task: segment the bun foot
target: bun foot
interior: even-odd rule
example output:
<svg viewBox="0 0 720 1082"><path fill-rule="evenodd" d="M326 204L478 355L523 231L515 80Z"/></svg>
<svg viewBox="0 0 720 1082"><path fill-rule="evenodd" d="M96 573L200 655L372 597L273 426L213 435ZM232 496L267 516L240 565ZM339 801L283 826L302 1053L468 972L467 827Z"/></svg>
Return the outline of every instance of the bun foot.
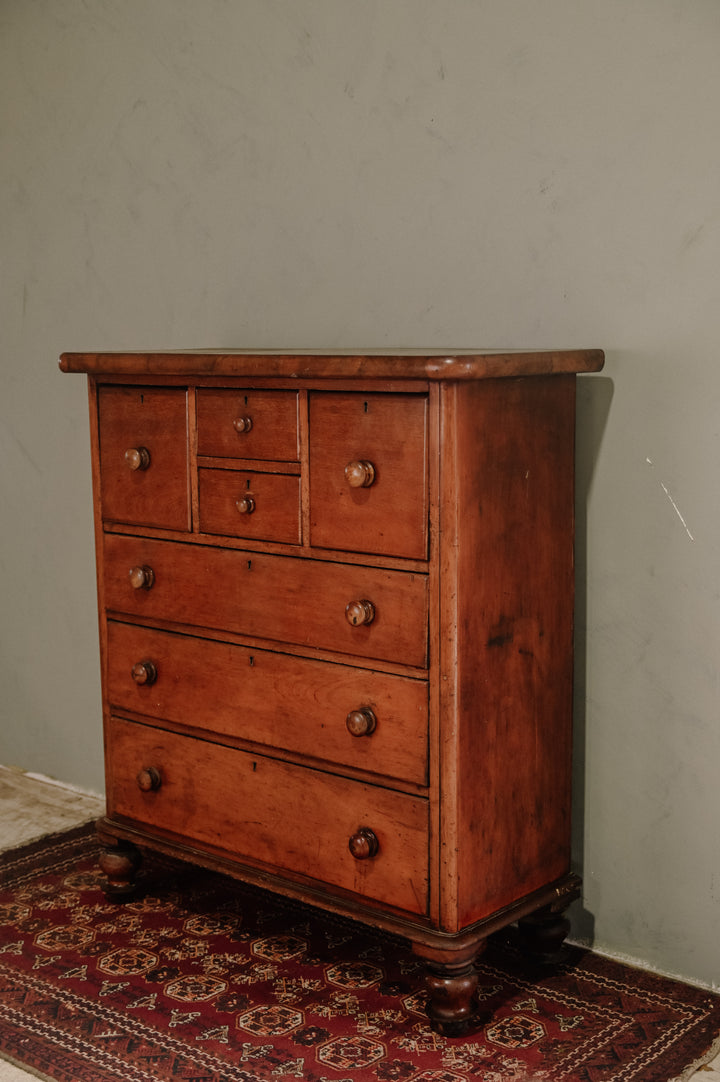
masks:
<svg viewBox="0 0 720 1082"><path fill-rule="evenodd" d="M115 842L104 849L99 858L99 865L106 878L103 888L106 897L111 901L121 902L132 900L137 894L136 874L142 862L142 856L139 849L130 842Z"/></svg>
<svg viewBox="0 0 720 1082"><path fill-rule="evenodd" d="M466 1036L479 1031L488 1020L487 1016L479 1011L477 999L478 975L474 965L475 959L484 947L484 940L472 944L456 954L449 951L444 959L442 949L432 950L425 946L413 944L414 952L426 961L425 987L428 994L427 1013L433 1029L444 1036L454 1038Z"/></svg>
<svg viewBox="0 0 720 1082"><path fill-rule="evenodd" d="M521 945L524 951L535 961L543 965L557 965L564 962L567 952L564 948L564 942L570 929L570 922L562 913L554 912L549 906L519 920L518 927Z"/></svg>

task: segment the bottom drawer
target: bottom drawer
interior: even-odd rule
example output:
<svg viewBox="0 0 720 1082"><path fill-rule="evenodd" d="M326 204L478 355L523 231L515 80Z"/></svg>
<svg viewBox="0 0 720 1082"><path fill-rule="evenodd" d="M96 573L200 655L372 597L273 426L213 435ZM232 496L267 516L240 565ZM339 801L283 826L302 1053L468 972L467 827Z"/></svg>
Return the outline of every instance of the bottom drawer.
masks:
<svg viewBox="0 0 720 1082"><path fill-rule="evenodd" d="M112 718L107 740L108 812L220 850L234 857L269 866L273 871L297 873L358 894L367 899L421 915L428 910L428 805L423 799L124 720ZM348 846L353 836L360 852L373 847L373 836L377 842L377 853L358 860ZM370 828L371 836L356 837L361 828ZM155 789L142 789L138 777L144 786L157 782Z"/></svg>

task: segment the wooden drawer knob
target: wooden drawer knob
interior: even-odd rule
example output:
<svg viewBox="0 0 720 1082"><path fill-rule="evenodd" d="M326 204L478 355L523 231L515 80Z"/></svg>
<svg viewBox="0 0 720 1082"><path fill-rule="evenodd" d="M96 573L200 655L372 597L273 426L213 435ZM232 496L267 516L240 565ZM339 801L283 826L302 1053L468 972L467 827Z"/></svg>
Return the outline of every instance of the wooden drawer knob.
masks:
<svg viewBox="0 0 720 1082"><path fill-rule="evenodd" d="M365 860L373 857L379 852L379 841L370 827L360 827L350 838L348 843L349 849L353 857L357 860Z"/></svg>
<svg viewBox="0 0 720 1082"><path fill-rule="evenodd" d="M130 583L133 589L144 589L148 590L153 586L154 580L154 572L152 568L146 565L132 567L129 573Z"/></svg>
<svg viewBox="0 0 720 1082"><path fill-rule="evenodd" d="M233 427L238 434L246 433L250 431L252 427L252 419L248 416L236 418L233 422Z"/></svg>
<svg viewBox="0 0 720 1082"><path fill-rule="evenodd" d="M125 463L131 471L146 471L150 465L150 454L147 448L143 447L127 449L124 456Z"/></svg>
<svg viewBox="0 0 720 1082"><path fill-rule="evenodd" d="M156 791L161 787L162 779L159 771L154 767L146 767L139 772L136 779L138 786L143 792L149 792Z"/></svg>
<svg viewBox="0 0 720 1082"><path fill-rule="evenodd" d="M136 663L132 668L131 673L132 677L136 684L141 685L151 685L157 680L157 669L154 663L149 660Z"/></svg>
<svg viewBox="0 0 720 1082"><path fill-rule="evenodd" d="M353 627L370 624L373 620L375 616L375 609L373 603L367 600L356 600L351 602L346 606L345 613L347 620Z"/></svg>
<svg viewBox="0 0 720 1082"><path fill-rule="evenodd" d="M248 495L237 500L235 505L237 510L240 514L251 514L255 509L255 502L253 498Z"/></svg>
<svg viewBox="0 0 720 1082"><path fill-rule="evenodd" d="M349 485L354 488L365 487L370 487L373 483L375 479L375 469L371 462L364 460L353 460L345 468L345 477Z"/></svg>
<svg viewBox="0 0 720 1082"><path fill-rule="evenodd" d="M369 708L365 707L352 711L347 715L346 722L346 726L351 735L357 737L369 735L374 731L377 721L373 711Z"/></svg>

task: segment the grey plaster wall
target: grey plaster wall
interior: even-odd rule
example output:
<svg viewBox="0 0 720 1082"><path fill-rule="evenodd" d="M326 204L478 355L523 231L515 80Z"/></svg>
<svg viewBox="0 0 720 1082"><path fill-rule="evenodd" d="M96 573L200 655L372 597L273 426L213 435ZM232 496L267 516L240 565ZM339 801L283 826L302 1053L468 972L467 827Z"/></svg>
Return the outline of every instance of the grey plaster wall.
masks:
<svg viewBox="0 0 720 1082"><path fill-rule="evenodd" d="M720 375L717 362L720 277L720 140L718 134L720 7L714 0L444 0L5 0L0 7L0 512L2 516L0 639L0 760L98 790L102 782L85 381L57 373L60 350L190 347L605 347L606 372L579 387L578 613L576 851L588 887L574 930L599 946L708 984L720 980L717 910L720 897L720 727L718 716Z"/></svg>

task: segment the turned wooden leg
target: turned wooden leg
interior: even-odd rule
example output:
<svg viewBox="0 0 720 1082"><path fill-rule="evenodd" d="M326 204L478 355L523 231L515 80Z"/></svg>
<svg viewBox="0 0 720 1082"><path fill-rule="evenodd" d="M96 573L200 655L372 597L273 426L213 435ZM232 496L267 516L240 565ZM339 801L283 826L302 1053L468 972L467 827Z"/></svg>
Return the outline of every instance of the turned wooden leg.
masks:
<svg viewBox="0 0 720 1082"><path fill-rule="evenodd" d="M425 986L428 994L427 1013L434 1030L447 1037L461 1037L478 1031L488 1019L479 1012L477 1000L478 975L474 965L475 960L485 947L484 940L476 941L459 951L451 951L440 948L434 949L425 945L413 944L413 951L426 962Z"/></svg>
<svg viewBox="0 0 720 1082"><path fill-rule="evenodd" d="M103 850L99 858L99 865L106 878L103 888L108 900L121 902L132 899L136 893L136 873L142 861L140 850L133 844L129 842L114 840Z"/></svg>
<svg viewBox="0 0 720 1082"><path fill-rule="evenodd" d="M563 949L563 945L570 928L570 922L562 912L557 912L549 905L521 919L518 923L520 939L523 949L537 962L547 965L558 964L564 960L566 953Z"/></svg>

